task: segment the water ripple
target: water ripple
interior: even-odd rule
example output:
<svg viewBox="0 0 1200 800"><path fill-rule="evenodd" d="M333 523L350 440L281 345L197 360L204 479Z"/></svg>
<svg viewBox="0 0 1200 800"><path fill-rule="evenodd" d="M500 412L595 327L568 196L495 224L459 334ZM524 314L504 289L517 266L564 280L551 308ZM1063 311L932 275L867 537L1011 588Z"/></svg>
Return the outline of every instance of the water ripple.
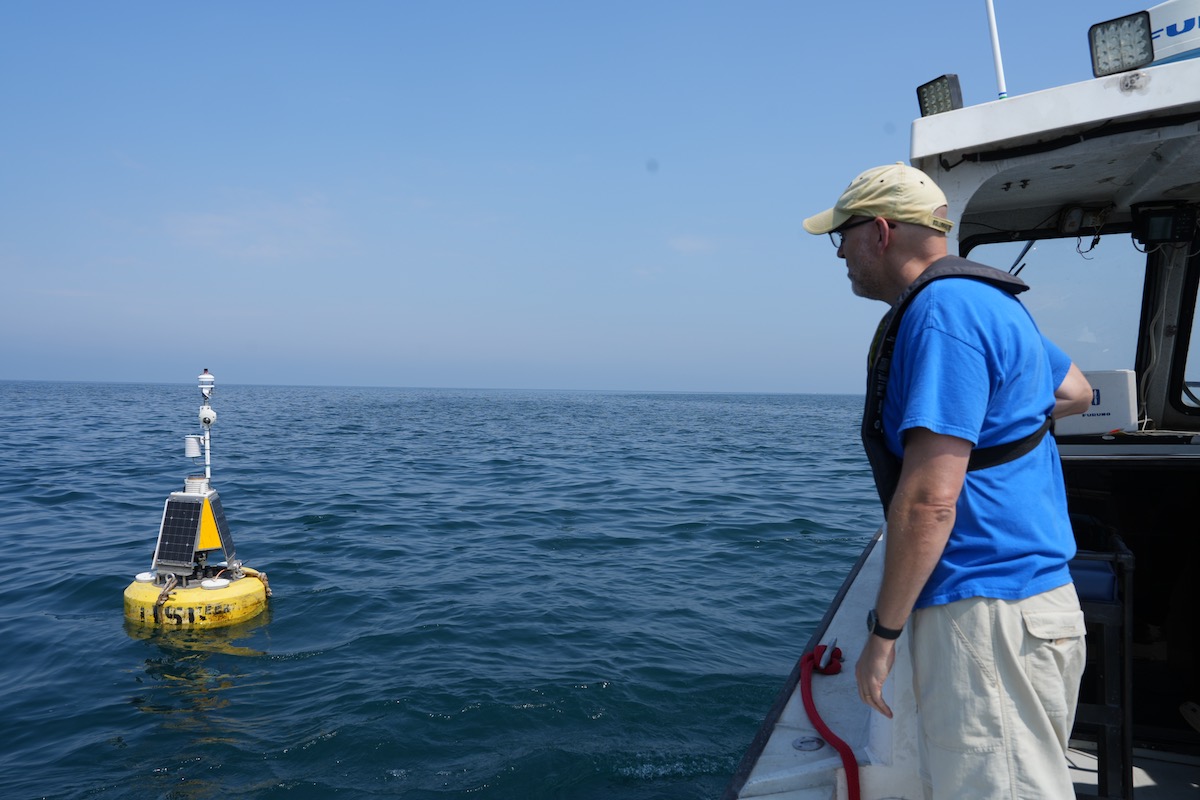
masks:
<svg viewBox="0 0 1200 800"><path fill-rule="evenodd" d="M709 797L719 793L833 592L878 522L878 507L857 441L857 397L451 391L222 386L215 397L214 476L242 559L270 573L275 595L268 613L238 627L202 634L148 633L121 619L121 591L148 564L165 497L198 468L183 459L181 439L194 424L195 390L187 387L0 382L0 533L18 577L0 585L0 621L13 657L3 660L0 712L9 733L0 766L6 796L63 798L374 797L594 798ZM121 407L123 414L97 422L95 407Z"/></svg>

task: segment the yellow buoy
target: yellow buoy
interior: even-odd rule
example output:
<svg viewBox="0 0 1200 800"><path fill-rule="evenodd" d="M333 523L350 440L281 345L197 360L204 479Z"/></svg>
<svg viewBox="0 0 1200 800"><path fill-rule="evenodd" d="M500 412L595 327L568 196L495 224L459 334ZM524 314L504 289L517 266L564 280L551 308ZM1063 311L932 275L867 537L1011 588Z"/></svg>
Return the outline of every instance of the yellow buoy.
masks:
<svg viewBox="0 0 1200 800"><path fill-rule="evenodd" d="M206 628L230 625L255 617L267 606L267 585L258 574L250 575L253 570L243 568L244 576L236 580L221 578L204 579L195 585L184 588L155 585L152 573L144 573L126 588L124 595L125 617L134 623L165 628Z"/></svg>
<svg viewBox="0 0 1200 800"><path fill-rule="evenodd" d="M124 592L125 618L134 624L167 629L204 629L231 625L250 619L264 610L271 593L265 573L246 567L235 557L233 542L218 494L211 486L210 429L217 416L209 403L215 383L207 368L199 378L202 401L199 418L204 430L203 436L185 436L187 456L199 458L202 445L206 474L186 477L184 491L171 493L166 502L150 571L139 574Z"/></svg>

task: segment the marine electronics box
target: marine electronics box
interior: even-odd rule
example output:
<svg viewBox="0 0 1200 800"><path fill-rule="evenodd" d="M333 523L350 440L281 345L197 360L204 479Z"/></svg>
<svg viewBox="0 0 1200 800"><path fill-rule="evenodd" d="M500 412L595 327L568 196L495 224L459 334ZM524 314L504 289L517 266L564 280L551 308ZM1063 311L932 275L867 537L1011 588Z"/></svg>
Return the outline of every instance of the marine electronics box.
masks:
<svg viewBox="0 0 1200 800"><path fill-rule="evenodd" d="M1054 431L1057 436L1101 434L1117 431L1137 431L1135 373L1131 370L1111 370L1084 372L1093 390L1092 405L1082 414L1065 417L1056 421Z"/></svg>

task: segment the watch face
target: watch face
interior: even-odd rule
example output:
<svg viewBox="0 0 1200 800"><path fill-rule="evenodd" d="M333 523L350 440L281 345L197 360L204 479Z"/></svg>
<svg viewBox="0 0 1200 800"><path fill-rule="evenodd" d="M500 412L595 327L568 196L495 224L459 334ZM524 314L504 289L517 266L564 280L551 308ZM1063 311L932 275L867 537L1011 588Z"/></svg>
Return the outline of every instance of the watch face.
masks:
<svg viewBox="0 0 1200 800"><path fill-rule="evenodd" d="M874 632L877 622L876 610L872 609L868 612L867 619L867 626L868 632Z"/></svg>

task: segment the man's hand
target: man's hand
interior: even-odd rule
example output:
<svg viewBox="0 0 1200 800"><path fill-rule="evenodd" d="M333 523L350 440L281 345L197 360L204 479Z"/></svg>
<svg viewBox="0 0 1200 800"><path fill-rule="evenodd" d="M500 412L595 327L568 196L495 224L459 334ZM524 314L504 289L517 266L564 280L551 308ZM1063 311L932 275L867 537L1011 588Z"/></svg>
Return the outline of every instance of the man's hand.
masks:
<svg viewBox="0 0 1200 800"><path fill-rule="evenodd" d="M864 702L888 718L894 715L883 699L882 693L883 685L893 666L895 659L896 642L870 634L856 665L856 680L860 696Z"/></svg>

